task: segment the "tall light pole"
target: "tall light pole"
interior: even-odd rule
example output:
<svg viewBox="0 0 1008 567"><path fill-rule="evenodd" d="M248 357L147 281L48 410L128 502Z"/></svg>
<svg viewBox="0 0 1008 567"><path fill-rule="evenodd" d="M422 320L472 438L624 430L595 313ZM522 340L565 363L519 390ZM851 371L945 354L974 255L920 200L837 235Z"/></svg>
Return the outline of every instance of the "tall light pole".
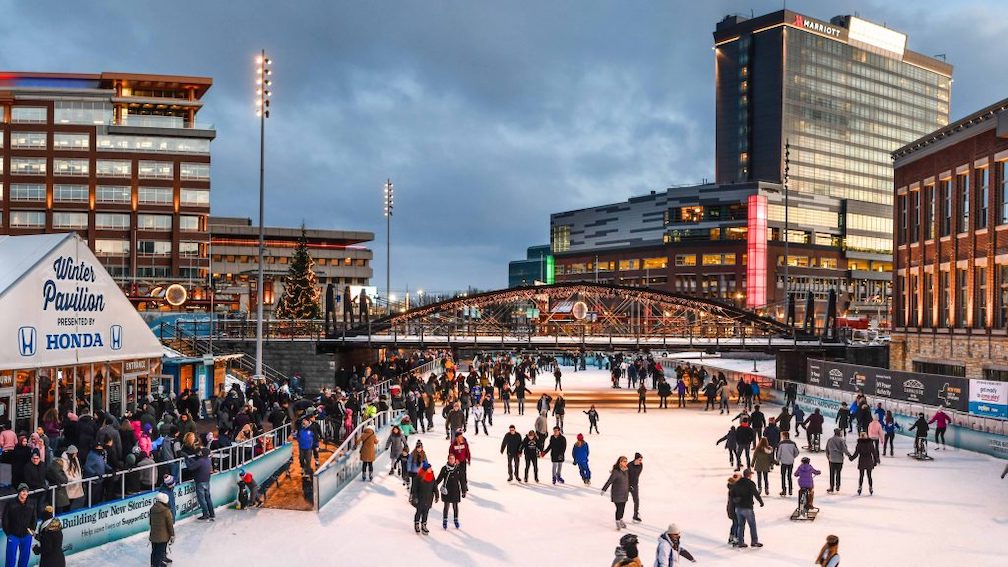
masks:
<svg viewBox="0 0 1008 567"><path fill-rule="evenodd" d="M266 56L265 50L261 50L260 54L256 58L256 114L260 121L260 157L259 180L259 233L258 256L257 295L256 350L255 365L255 378L263 378L263 315L264 287L264 149L265 119L269 117L270 91L271 60Z"/></svg>
<svg viewBox="0 0 1008 567"><path fill-rule="evenodd" d="M387 246L386 263L386 293L387 307L390 314L392 309L391 304L390 273L390 224L393 211L393 206L394 186L388 178L384 187L384 215L386 218L386 242Z"/></svg>

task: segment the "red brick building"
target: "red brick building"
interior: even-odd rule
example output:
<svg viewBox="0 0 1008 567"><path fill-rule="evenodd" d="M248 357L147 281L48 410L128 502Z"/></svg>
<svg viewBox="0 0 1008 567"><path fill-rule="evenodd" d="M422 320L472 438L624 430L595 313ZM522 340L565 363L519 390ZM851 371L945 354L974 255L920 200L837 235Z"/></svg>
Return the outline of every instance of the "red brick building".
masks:
<svg viewBox="0 0 1008 567"><path fill-rule="evenodd" d="M894 244L894 330L891 352L891 368L976 377L986 376L997 379L1008 377L1008 186L1008 98L921 138L893 152L895 171Z"/></svg>

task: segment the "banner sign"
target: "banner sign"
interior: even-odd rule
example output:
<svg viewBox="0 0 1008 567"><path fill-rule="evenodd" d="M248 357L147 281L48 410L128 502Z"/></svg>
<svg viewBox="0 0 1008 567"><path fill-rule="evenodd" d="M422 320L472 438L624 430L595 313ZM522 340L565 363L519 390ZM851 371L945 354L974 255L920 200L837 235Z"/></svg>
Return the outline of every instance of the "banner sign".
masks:
<svg viewBox="0 0 1008 567"><path fill-rule="evenodd" d="M1008 382L1001 382L975 379L971 379L969 394L969 413L979 416L1008 419Z"/></svg>
<svg viewBox="0 0 1008 567"><path fill-rule="evenodd" d="M968 396L970 381L964 378L892 370L881 368L809 359L807 363L807 384L855 393L860 391L869 396L887 398L907 402L933 406L942 406L955 410L965 412L969 410Z"/></svg>
<svg viewBox="0 0 1008 567"><path fill-rule="evenodd" d="M0 327L0 369L11 369L64 366L113 360L158 358L164 353L160 343L113 279L81 238L75 234L62 235L37 235L11 238L38 239L38 259L9 287L0 293L0 311L10 323Z"/></svg>

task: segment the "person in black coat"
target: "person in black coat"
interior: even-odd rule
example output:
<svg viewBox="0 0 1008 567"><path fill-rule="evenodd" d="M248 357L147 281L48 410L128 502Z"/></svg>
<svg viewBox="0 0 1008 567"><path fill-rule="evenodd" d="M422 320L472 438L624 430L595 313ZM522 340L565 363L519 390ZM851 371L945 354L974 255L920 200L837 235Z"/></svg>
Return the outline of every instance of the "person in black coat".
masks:
<svg viewBox="0 0 1008 567"><path fill-rule="evenodd" d="M737 528L735 547L747 547L744 541L745 527L748 523L753 548L763 546L759 542L755 524L754 501L758 501L761 507L765 505L756 485L751 479L752 473L751 469L745 469L743 477L735 482L729 493L732 501L735 505Z"/></svg>
<svg viewBox="0 0 1008 567"><path fill-rule="evenodd" d="M508 481L510 482L514 478L519 476L519 459L522 449L522 436L516 432L516 427L511 425L508 432L504 437L501 444L500 452L507 455L508 463Z"/></svg>
<svg viewBox="0 0 1008 567"><path fill-rule="evenodd" d="M543 456L548 452L550 456L552 464L552 480L553 484L565 484L561 476L563 463L565 459L567 444L566 438L561 433L560 427L553 427L553 434L549 439L549 443L539 455Z"/></svg>
<svg viewBox="0 0 1008 567"><path fill-rule="evenodd" d="M435 482L439 487L441 499L444 505L443 510L443 528L447 530L449 505L453 510L453 518L456 529L460 527L458 516L458 504L466 495L468 489L464 471L453 455L449 453L447 465L443 466Z"/></svg>
<svg viewBox="0 0 1008 567"><path fill-rule="evenodd" d="M522 441L522 448L525 460L524 482L528 483L528 474L530 465L534 470L534 479L538 484L538 442L537 434L533 431L529 431L527 435Z"/></svg>
<svg viewBox="0 0 1008 567"><path fill-rule="evenodd" d="M66 562L63 547L63 535L61 521L54 517L52 506L46 506L42 519L35 536L38 541L40 558L39 567L66 567Z"/></svg>
<svg viewBox="0 0 1008 567"><path fill-rule="evenodd" d="M29 488L22 482L18 487L17 498L8 502L4 508L2 520L2 528L7 538L7 544L6 565L17 565L16 559L20 556L25 565L30 558L32 539L31 531L36 527L36 514L35 507L28 497Z"/></svg>
<svg viewBox="0 0 1008 567"><path fill-rule="evenodd" d="M439 491L429 462L423 461L410 490L410 502L416 510L414 518L414 526L417 533L423 532L425 534L429 533L427 526L428 513L434 502L439 501Z"/></svg>
<svg viewBox="0 0 1008 567"><path fill-rule="evenodd" d="M877 447L867 435L867 431L861 431L854 451L849 458L852 462L856 457L858 459L859 479L858 494L860 495L862 491L862 487L865 475L867 474L869 487L869 493L873 495L873 490L872 469L880 462L879 453Z"/></svg>
<svg viewBox="0 0 1008 567"><path fill-rule="evenodd" d="M640 503L639 494L639 480L643 469L642 456L639 452L635 453L634 460L628 464L628 482L629 494L633 501L634 506L633 517L633 521L638 522L642 521L639 515L639 507Z"/></svg>
<svg viewBox="0 0 1008 567"><path fill-rule="evenodd" d="M37 449L33 449L30 460L24 467L22 476L24 484L28 486L29 490L33 491L45 488L47 486L46 479L47 466L41 460L41 455ZM34 503L36 507L37 516L43 508L46 500L46 493L38 493L30 498Z"/></svg>
<svg viewBox="0 0 1008 567"><path fill-rule="evenodd" d="M748 418L743 418L740 426L736 431L736 471L740 470L741 466L741 456L744 451L746 458L746 468L751 467L750 454L751 448L755 446L756 435L750 426Z"/></svg>
<svg viewBox="0 0 1008 567"><path fill-rule="evenodd" d="M28 439L26 434L22 433L18 435L18 443L10 452L11 456L9 457L11 466L12 478L12 484L17 485L23 482L23 475L24 469L30 460L31 453L31 449L28 445Z"/></svg>

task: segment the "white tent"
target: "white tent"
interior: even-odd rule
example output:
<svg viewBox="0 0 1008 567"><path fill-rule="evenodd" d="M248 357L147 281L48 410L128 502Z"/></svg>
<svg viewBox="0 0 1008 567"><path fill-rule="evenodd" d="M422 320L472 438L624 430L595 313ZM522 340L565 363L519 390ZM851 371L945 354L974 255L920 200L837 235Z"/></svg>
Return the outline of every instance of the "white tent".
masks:
<svg viewBox="0 0 1008 567"><path fill-rule="evenodd" d="M159 358L163 355L162 346L124 294L87 245L76 233L15 236L0 236L0 370L39 368L121 360Z"/></svg>

